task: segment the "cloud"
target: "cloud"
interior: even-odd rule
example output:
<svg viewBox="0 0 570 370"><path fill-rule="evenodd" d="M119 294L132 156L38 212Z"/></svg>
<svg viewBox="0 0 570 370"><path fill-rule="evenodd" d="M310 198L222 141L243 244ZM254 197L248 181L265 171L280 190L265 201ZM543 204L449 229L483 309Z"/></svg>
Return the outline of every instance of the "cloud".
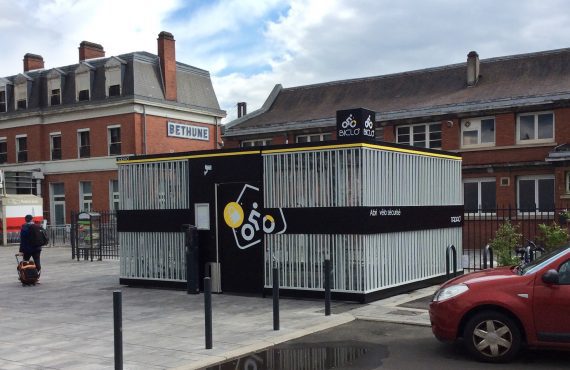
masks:
<svg viewBox="0 0 570 370"><path fill-rule="evenodd" d="M391 73L464 62L469 51L476 50L481 58L485 58L566 47L570 46L570 13L565 0L478 0L433 0L426 2L407 0L222 0L215 1L153 0L18 0L0 0L0 31L3 35L0 54L0 76L8 76L21 72L23 55L28 52L43 55L47 68L69 65L77 61L77 48L83 39L102 44L108 56L140 50L156 53L156 37L161 30L172 31L176 40L177 60L210 71L216 92L222 108L228 111L227 122L235 118L237 101L246 101L250 112L260 107L277 82L287 87Z"/></svg>

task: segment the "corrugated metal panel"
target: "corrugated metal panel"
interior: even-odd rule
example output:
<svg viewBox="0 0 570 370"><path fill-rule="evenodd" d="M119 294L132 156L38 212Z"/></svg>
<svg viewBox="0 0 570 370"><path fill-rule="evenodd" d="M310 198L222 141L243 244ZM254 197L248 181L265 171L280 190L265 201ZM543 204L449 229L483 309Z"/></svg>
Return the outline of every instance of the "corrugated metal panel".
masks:
<svg viewBox="0 0 570 370"><path fill-rule="evenodd" d="M171 209L181 209L189 207L189 177L188 162L184 160L179 161L166 161L145 163L129 164L124 164L119 166L119 172L120 210Z"/></svg>
<svg viewBox="0 0 570 370"><path fill-rule="evenodd" d="M121 247L120 270L120 278L127 278L178 281L186 281L185 251L184 244L184 233L162 233L158 232L146 233L120 232L119 239Z"/></svg>
<svg viewBox="0 0 570 370"><path fill-rule="evenodd" d="M366 293L427 279L445 274L446 247L451 243L457 247L458 256L462 256L462 228L443 228L445 229L425 230L396 233L361 235L266 235L265 278L265 287L270 288L272 283L272 263L277 263L281 288L308 290L323 290L324 260L330 257L333 271L332 290L339 292Z"/></svg>
<svg viewBox="0 0 570 370"><path fill-rule="evenodd" d="M368 149L363 149L363 180L364 206L422 206L445 205L457 205L463 203L460 184L461 174L461 161L448 159L394 152Z"/></svg>
<svg viewBox="0 0 570 370"><path fill-rule="evenodd" d="M360 148L346 149L285 153L264 154L264 199L266 207L349 207L362 205L361 170L362 161Z"/></svg>

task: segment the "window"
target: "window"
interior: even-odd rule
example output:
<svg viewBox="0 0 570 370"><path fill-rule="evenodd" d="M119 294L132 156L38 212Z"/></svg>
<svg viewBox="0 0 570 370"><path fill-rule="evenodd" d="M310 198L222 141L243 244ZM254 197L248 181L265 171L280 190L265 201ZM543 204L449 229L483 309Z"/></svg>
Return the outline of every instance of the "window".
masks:
<svg viewBox="0 0 570 370"><path fill-rule="evenodd" d="M78 101L88 101L90 99L89 96L89 90L80 90L78 94Z"/></svg>
<svg viewBox="0 0 570 370"><path fill-rule="evenodd" d="M0 164L6 163L7 161L7 141L5 137L4 138L0 138Z"/></svg>
<svg viewBox="0 0 570 370"><path fill-rule="evenodd" d="M423 124L403 126L398 126L396 136L397 143L420 147L427 148L441 148L441 123L432 123L430 124Z"/></svg>
<svg viewBox="0 0 570 370"><path fill-rule="evenodd" d="M27 109L28 104L28 80L29 78L21 74L16 77L14 86L15 108L16 110Z"/></svg>
<svg viewBox="0 0 570 370"><path fill-rule="evenodd" d="M517 127L517 143L553 142L554 136L554 117L553 113L535 113L533 114L522 114L518 116Z"/></svg>
<svg viewBox="0 0 570 370"><path fill-rule="evenodd" d="M0 87L0 113L5 112L7 111L6 94L5 87L1 86Z"/></svg>
<svg viewBox="0 0 570 370"><path fill-rule="evenodd" d="M79 154L79 158L86 158L90 157L90 138L89 131L88 129L86 130L82 130L78 131L78 142Z"/></svg>
<svg viewBox="0 0 570 370"><path fill-rule="evenodd" d="M558 270L559 276L559 284L568 285L570 284L570 259L569 261L565 261L559 268Z"/></svg>
<svg viewBox="0 0 570 370"><path fill-rule="evenodd" d="M464 190L464 208L466 213L494 213L496 206L496 182L495 178L484 178L480 179L466 179L463 184Z"/></svg>
<svg viewBox="0 0 570 370"><path fill-rule="evenodd" d="M65 225L65 192L63 183L50 183L50 205L51 221L50 219L52 225Z"/></svg>
<svg viewBox="0 0 570 370"><path fill-rule="evenodd" d="M521 212L533 212L537 211L542 212L552 212L554 209L554 176L550 175L545 175L543 176L522 176L517 179L517 195L518 207Z"/></svg>
<svg viewBox="0 0 570 370"><path fill-rule="evenodd" d="M115 126L111 127L108 127L108 142L109 148L108 146L109 155L120 155L121 153L121 140L120 125L119 127Z"/></svg>
<svg viewBox="0 0 570 370"><path fill-rule="evenodd" d="M495 141L495 118L473 118L473 119L462 120L462 147L479 146L487 146L494 145Z"/></svg>
<svg viewBox="0 0 570 370"><path fill-rule="evenodd" d="M113 210L118 210L119 208L119 185L118 180L110 180L109 189L110 197L110 208Z"/></svg>
<svg viewBox="0 0 570 370"><path fill-rule="evenodd" d="M296 138L296 142L299 143L314 142L327 141L332 139L332 134L330 133L325 133L321 134L300 135L299 134Z"/></svg>
<svg viewBox="0 0 570 370"><path fill-rule="evenodd" d="M119 58L115 57L111 57L105 64L105 89L107 97L121 96L121 89L122 73L123 65L127 63Z"/></svg>
<svg viewBox="0 0 570 370"><path fill-rule="evenodd" d="M111 85L110 87L109 85L108 96L111 97L116 96L120 96L121 94L121 92L120 85Z"/></svg>
<svg viewBox="0 0 570 370"><path fill-rule="evenodd" d="M80 208L84 211L89 213L92 209L92 187L91 182L87 181L81 181L79 184L80 189L79 190L80 199L79 200Z"/></svg>
<svg viewBox="0 0 570 370"><path fill-rule="evenodd" d="M58 133L50 133L50 142L51 156L51 160L60 160L62 159L61 146L61 133L57 132Z"/></svg>
<svg viewBox="0 0 570 370"><path fill-rule="evenodd" d="M86 101L90 100L91 78L93 68L88 62L82 61L75 71L75 75L76 101Z"/></svg>
<svg viewBox="0 0 570 370"><path fill-rule="evenodd" d="M52 89L50 95L50 106L60 105L61 103L61 94L60 89Z"/></svg>
<svg viewBox="0 0 570 370"><path fill-rule="evenodd" d="M47 80L47 90L48 106L53 106L62 104L61 92L62 82L62 72L57 69L51 69L46 76Z"/></svg>
<svg viewBox="0 0 570 370"><path fill-rule="evenodd" d="M266 146L270 145L272 140L270 139L260 139L256 140L246 140L241 142L241 147L245 147L262 146Z"/></svg>
<svg viewBox="0 0 570 370"><path fill-rule="evenodd" d="M17 162L19 163L26 162L28 161L27 142L27 138L24 134L23 136L16 136L16 146Z"/></svg>

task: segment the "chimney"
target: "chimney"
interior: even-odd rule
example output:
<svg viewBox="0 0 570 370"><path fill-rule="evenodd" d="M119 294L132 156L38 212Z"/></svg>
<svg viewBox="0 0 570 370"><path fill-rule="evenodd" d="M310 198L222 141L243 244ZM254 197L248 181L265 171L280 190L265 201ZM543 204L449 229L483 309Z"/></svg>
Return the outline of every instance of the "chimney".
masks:
<svg viewBox="0 0 570 370"><path fill-rule="evenodd" d="M247 103L245 102L238 102L237 105L237 117L239 118L246 115L247 113Z"/></svg>
<svg viewBox="0 0 570 370"><path fill-rule="evenodd" d="M34 54L28 53L24 55L23 63L24 71L24 72L31 71L29 70L43 69L44 67L44 61L42 56Z"/></svg>
<svg viewBox="0 0 570 370"><path fill-rule="evenodd" d="M158 36L158 53L164 90L165 100L177 101L177 89L176 68L175 45L175 41L173 35L163 30Z"/></svg>
<svg viewBox="0 0 570 370"><path fill-rule="evenodd" d="M474 86L477 84L479 77L479 55L474 51L470 51L467 57L467 86Z"/></svg>
<svg viewBox="0 0 570 370"><path fill-rule="evenodd" d="M81 41L79 48L79 61L83 61L89 59L97 58L101 57L105 57L105 52L102 45L86 41Z"/></svg>

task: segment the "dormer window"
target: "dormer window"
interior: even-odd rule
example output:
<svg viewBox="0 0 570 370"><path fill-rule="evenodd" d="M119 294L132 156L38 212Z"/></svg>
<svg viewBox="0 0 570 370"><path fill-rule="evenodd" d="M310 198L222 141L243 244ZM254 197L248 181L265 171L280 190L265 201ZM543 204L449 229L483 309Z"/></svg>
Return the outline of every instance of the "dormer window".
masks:
<svg viewBox="0 0 570 370"><path fill-rule="evenodd" d="M16 77L14 86L15 108L17 110L22 110L28 108L28 100L29 88L31 84L31 80L27 75L21 74Z"/></svg>
<svg viewBox="0 0 570 370"><path fill-rule="evenodd" d="M8 98L9 94L8 87L12 85L10 81L6 79L2 78L0 78L0 113L2 113L7 112L8 108Z"/></svg>
<svg viewBox="0 0 570 370"><path fill-rule="evenodd" d="M61 92L62 82L62 78L63 72L57 69L52 69L47 75L47 86L48 102L48 106L54 106L62 104L62 96Z"/></svg>
<svg viewBox="0 0 570 370"><path fill-rule="evenodd" d="M93 68L92 66L85 62L81 62L77 69L75 71L76 98L77 101L89 101L91 97L91 76Z"/></svg>
<svg viewBox="0 0 570 370"><path fill-rule="evenodd" d="M119 58L115 57L111 57L105 64L105 86L106 96L109 97L121 96L122 92L122 79L124 66L126 62Z"/></svg>

